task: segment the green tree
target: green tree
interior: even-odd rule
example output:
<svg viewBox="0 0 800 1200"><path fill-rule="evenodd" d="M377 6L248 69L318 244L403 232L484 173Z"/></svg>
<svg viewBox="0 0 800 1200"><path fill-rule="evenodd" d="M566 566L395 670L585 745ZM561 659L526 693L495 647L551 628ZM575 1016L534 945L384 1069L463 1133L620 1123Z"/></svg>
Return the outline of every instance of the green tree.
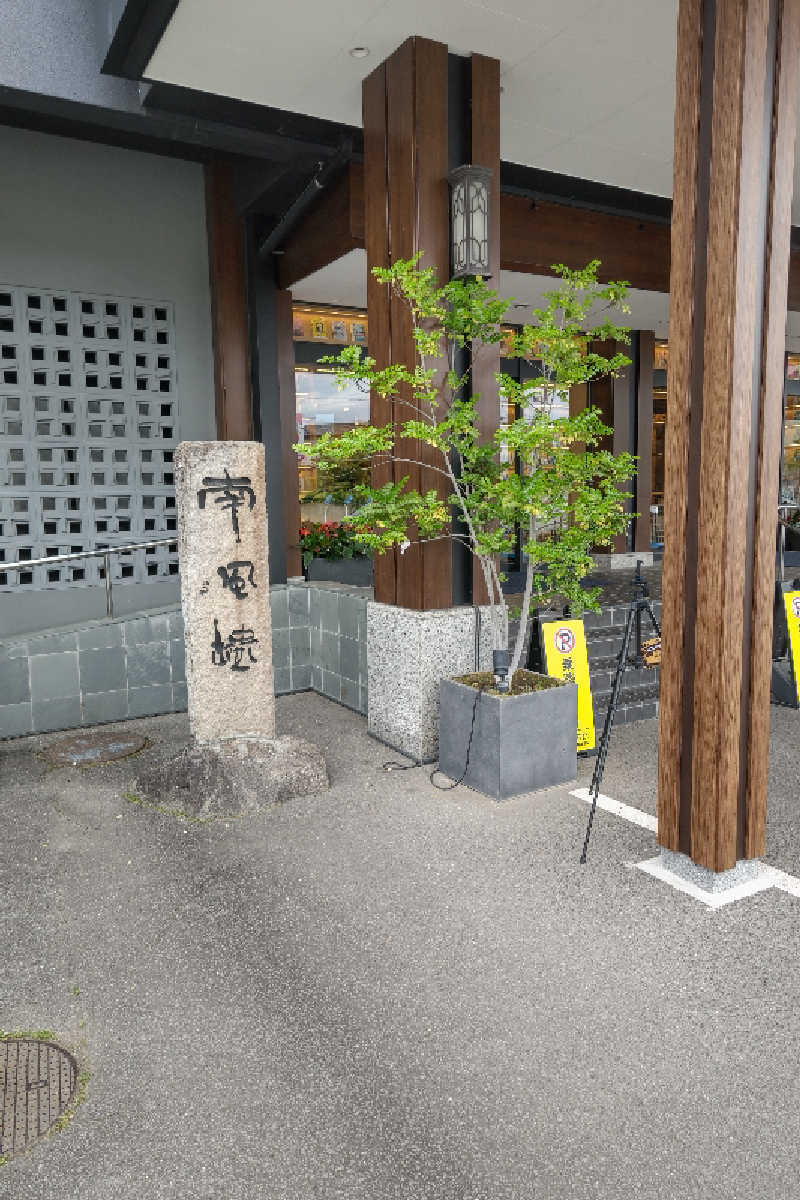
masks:
<svg viewBox="0 0 800 1200"><path fill-rule="evenodd" d="M434 489L423 492L408 486L408 477L378 486L358 484L353 493L357 509L346 520L363 546L381 554L395 545L403 552L413 538L423 541L446 537L463 541L479 562L490 600L494 648L509 648L509 613L496 556L514 548L517 527L522 528L527 567L520 628L511 657L511 673L519 666L528 614L533 606L561 596L575 612L598 607L599 589L585 589L581 581L592 568L591 548L606 545L627 528L625 483L635 474L632 455L612 455L602 445L610 431L593 407L569 417L553 415L555 402L572 387L618 372L631 361L621 352L607 358L588 349L590 337L628 342L628 332L603 316L614 308L627 311L625 282L599 283L596 259L581 270L553 266L561 285L544 295L543 307L534 310L534 322L512 337L504 354L534 363L535 377L520 383L504 373L497 376L501 399L525 415L496 428L489 441L481 441L477 420L477 396L466 395L470 373L455 370L459 350L502 341L502 320L509 306L479 278L456 280L439 287L434 271L418 267L419 255L372 273L395 292L411 309L417 365L391 364L382 368L357 345L329 358L342 384L354 381L394 400L407 414L398 436L422 442L440 452L440 465L422 464L446 480L447 499ZM364 426L301 448L325 469L363 455L414 463L395 455L395 432L391 424ZM517 455L523 472L512 469ZM453 509L461 521L453 527Z"/></svg>

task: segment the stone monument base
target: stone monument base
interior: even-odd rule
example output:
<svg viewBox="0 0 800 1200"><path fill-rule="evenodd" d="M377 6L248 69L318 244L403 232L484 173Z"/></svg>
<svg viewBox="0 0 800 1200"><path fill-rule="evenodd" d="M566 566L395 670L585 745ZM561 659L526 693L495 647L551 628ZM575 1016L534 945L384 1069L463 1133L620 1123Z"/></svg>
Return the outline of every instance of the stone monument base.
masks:
<svg viewBox="0 0 800 1200"><path fill-rule="evenodd" d="M152 762L138 774L136 789L147 801L189 816L207 819L256 813L274 804L298 796L318 793L329 788L327 768L321 752L312 743L293 736L280 736L271 739L244 736L207 744L192 743L168 758Z"/></svg>

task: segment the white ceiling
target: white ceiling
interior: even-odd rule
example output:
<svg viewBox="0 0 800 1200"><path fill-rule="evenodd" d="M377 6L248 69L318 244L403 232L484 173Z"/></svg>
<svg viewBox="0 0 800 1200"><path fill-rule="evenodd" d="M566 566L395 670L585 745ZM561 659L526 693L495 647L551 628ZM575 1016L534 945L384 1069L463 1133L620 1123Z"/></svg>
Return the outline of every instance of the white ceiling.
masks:
<svg viewBox="0 0 800 1200"><path fill-rule="evenodd" d="M443 41L454 53L480 52L500 59L503 92L501 103L501 156L505 160L666 196L671 195L677 0L307 0L279 3L271 0L181 0L146 71L149 78L354 125L361 125L361 80L411 34ZM368 46L370 56L356 60L348 53L355 46ZM795 193L800 199L800 171L795 171ZM800 204L796 199L793 217L800 224Z"/></svg>
<svg viewBox="0 0 800 1200"><path fill-rule="evenodd" d="M503 159L664 195L671 193L672 128L677 0L312 0L283 4L252 0L181 0L147 69L147 77L355 125L361 125L361 80L412 33L442 41L455 53L480 52L500 59L502 72L501 151ZM356 45L369 47L369 58L353 59L348 51Z"/></svg>
<svg viewBox="0 0 800 1200"><path fill-rule="evenodd" d="M454 53L482 52L501 61L501 155L504 160L665 196L671 195L677 0L311 0L282 4L259 0L181 0L147 70L149 78L354 125L361 125L361 81L372 69L412 34L443 41ZM342 304L364 305L366 269L363 252L355 251L294 287L296 298ZM632 327L665 329L667 298L656 293L635 293ZM505 294L536 303L548 280L503 273L502 288ZM796 157L793 221L800 225L800 153ZM354 59L348 51L355 46L369 47L369 57ZM789 316L793 340L800 338L800 317Z"/></svg>

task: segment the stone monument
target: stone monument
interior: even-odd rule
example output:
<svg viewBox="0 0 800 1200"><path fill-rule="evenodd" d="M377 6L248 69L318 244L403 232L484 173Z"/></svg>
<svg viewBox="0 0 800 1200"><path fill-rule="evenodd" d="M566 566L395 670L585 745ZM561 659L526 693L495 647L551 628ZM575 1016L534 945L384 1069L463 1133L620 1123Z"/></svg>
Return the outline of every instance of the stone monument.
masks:
<svg viewBox="0 0 800 1200"><path fill-rule="evenodd" d="M300 738L276 736L269 589L267 514L265 498L265 450L260 442L181 442L175 455L181 594L185 633L188 709L192 744L175 757L152 765L140 774L139 783L148 793L177 802L181 811L207 815L226 815L260 808L287 796L318 791L328 786L326 766L318 749Z"/></svg>
<svg viewBox="0 0 800 1200"><path fill-rule="evenodd" d="M262 444L247 442L191 442L179 444L175 458L181 592L186 644L186 671L190 728L198 745L212 744L238 736L270 739L276 734L269 592L267 515L264 496L265 454Z"/></svg>

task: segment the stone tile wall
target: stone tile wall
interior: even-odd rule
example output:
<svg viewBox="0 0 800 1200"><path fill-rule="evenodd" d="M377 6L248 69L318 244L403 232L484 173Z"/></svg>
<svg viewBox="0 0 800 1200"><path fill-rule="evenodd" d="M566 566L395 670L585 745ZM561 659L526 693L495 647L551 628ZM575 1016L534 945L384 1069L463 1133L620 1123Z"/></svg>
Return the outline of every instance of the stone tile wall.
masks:
<svg viewBox="0 0 800 1200"><path fill-rule="evenodd" d="M72 630L38 634L0 644L0 738L34 732L44 732L177 710L186 707L182 616L178 610L95 624Z"/></svg>
<svg viewBox="0 0 800 1200"><path fill-rule="evenodd" d="M52 731L186 709L183 618L180 610L169 610L0 642L0 738ZM274 676L277 695L313 689L364 714L367 710L366 605L370 589L349 590L335 585L312 586L292 584L271 588Z"/></svg>
<svg viewBox="0 0 800 1200"><path fill-rule="evenodd" d="M367 646L366 623L367 600L371 593L371 588L352 591L336 587L320 588L308 587L311 666L311 685L314 690L359 712L367 714Z"/></svg>

